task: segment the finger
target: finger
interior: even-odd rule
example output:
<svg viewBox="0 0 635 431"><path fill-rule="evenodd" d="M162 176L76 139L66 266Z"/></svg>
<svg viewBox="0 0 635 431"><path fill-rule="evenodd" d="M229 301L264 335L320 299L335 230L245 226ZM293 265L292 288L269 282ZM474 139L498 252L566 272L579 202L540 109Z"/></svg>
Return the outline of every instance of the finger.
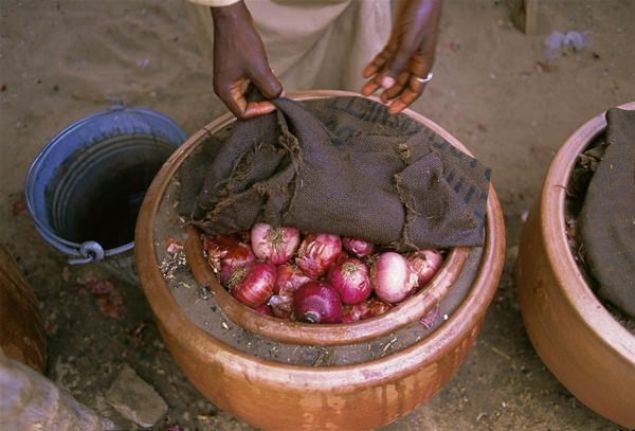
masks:
<svg viewBox="0 0 635 431"><path fill-rule="evenodd" d="M390 88L396 83L395 79L402 73L406 70L410 62L413 53L409 50L401 49L396 52L396 53L388 63L386 67L386 72L384 75L384 81L386 81L381 84L388 84L383 87L385 88ZM391 83L390 78L393 78Z"/></svg>
<svg viewBox="0 0 635 431"><path fill-rule="evenodd" d="M388 48L385 48L378 54L375 57L362 71L362 76L365 78L369 78L377 73L385 64L390 55L390 52Z"/></svg>
<svg viewBox="0 0 635 431"><path fill-rule="evenodd" d="M282 84L280 82L269 67L264 67L263 70L259 70L252 74L251 79L256 88L259 90L266 99L273 99L279 97L283 90Z"/></svg>
<svg viewBox="0 0 635 431"><path fill-rule="evenodd" d="M411 75L409 72L402 72L397 78L394 86L385 90L381 94L380 99L385 103L392 99L396 97L402 92L408 81Z"/></svg>
<svg viewBox="0 0 635 431"><path fill-rule="evenodd" d="M418 52L413 55L408 68L412 75L418 77L423 78L428 75L428 74L432 68L433 59L427 57L421 53Z"/></svg>
<svg viewBox="0 0 635 431"><path fill-rule="evenodd" d="M412 90L416 92L423 91L422 83L415 78L420 77L428 76L427 75L431 68L430 63L425 56L420 53L415 53L411 59L407 69L398 76L395 85L383 92L381 98L384 103L398 96L406 85L410 86Z"/></svg>
<svg viewBox="0 0 635 431"><path fill-rule="evenodd" d="M244 113L243 119L248 119L267 114L274 112L276 108L274 104L270 102L266 101L260 101L256 102L251 102L247 103Z"/></svg>
<svg viewBox="0 0 635 431"><path fill-rule="evenodd" d="M221 100L234 115L239 119L244 119L244 112L247 106L247 102L244 96L237 98L233 96L228 92L216 91L216 93Z"/></svg>
<svg viewBox="0 0 635 431"><path fill-rule="evenodd" d="M400 94L398 98L393 101L390 105L388 111L392 114L400 112L404 109L410 106L416 99L420 97L426 85L418 81L414 76L410 78L408 87Z"/></svg>
<svg viewBox="0 0 635 431"><path fill-rule="evenodd" d="M215 82L214 85L214 91L225 104L232 113L239 119L245 119L245 111L247 107L247 102L245 95L249 85L249 81L245 79L241 79L231 84L226 84Z"/></svg>
<svg viewBox="0 0 635 431"><path fill-rule="evenodd" d="M368 96L376 92L381 86L381 76L377 74L371 77L364 85L361 90L361 93L366 96Z"/></svg>
<svg viewBox="0 0 635 431"><path fill-rule="evenodd" d="M376 77L370 80L362 87L361 92L364 96L369 96L375 92L381 87L380 83L377 79Z"/></svg>
<svg viewBox="0 0 635 431"><path fill-rule="evenodd" d="M362 77L365 78L369 78L376 74L379 69L380 68L372 63L369 63L362 71Z"/></svg>

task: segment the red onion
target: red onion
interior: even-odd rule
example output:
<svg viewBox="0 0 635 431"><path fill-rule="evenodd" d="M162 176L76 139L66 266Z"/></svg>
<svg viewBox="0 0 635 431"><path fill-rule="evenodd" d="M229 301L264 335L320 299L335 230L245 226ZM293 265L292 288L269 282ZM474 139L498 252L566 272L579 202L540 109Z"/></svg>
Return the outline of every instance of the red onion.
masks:
<svg viewBox="0 0 635 431"><path fill-rule="evenodd" d="M298 250L296 261L297 265L312 279L317 279L328 270L331 265L335 262L342 250L341 239L338 235L309 233L305 237Z"/></svg>
<svg viewBox="0 0 635 431"><path fill-rule="evenodd" d="M276 270L273 265L261 262L256 262L250 266L240 268L234 271L228 283L228 287L232 295L241 302L253 308L255 308L266 303L268 299L272 296L276 277Z"/></svg>
<svg viewBox="0 0 635 431"><path fill-rule="evenodd" d="M276 282L274 286L274 295L270 298L269 303L275 316L286 318L290 317L292 311L293 293L300 286L312 280L302 272L296 265L290 263L286 263L277 267L277 273Z"/></svg>
<svg viewBox="0 0 635 431"><path fill-rule="evenodd" d="M415 273L411 271L407 260L400 254L393 252L385 252L378 256L371 270L371 280L376 294L378 298L389 303L396 303L401 301L407 297L416 286L417 282L417 277Z"/></svg>
<svg viewBox="0 0 635 431"><path fill-rule="evenodd" d="M218 235L213 237L204 236L204 247L208 254L208 261L213 270L218 273L225 267L230 267L224 271L232 273L233 269L245 266L255 261L255 257L249 245L240 241L235 237L231 235Z"/></svg>
<svg viewBox="0 0 635 431"><path fill-rule="evenodd" d="M307 275L294 264L288 263L277 266L277 273L276 282L274 288L274 294L282 294L295 291L300 286L311 280Z"/></svg>
<svg viewBox="0 0 635 431"><path fill-rule="evenodd" d="M418 281L418 287L422 287L434 277L440 268L443 261L443 256L438 251L430 249L431 250L420 250L412 253L408 258L408 262L411 269L417 275Z"/></svg>
<svg viewBox="0 0 635 431"><path fill-rule="evenodd" d="M256 223L251 230L251 243L253 251L258 258L272 264L276 265L284 263L291 259L299 244L300 240L300 235L298 229L290 227L275 227L265 223Z"/></svg>
<svg viewBox="0 0 635 431"><path fill-rule="evenodd" d="M368 242L364 240L347 237L344 237L342 240L343 247L348 251L359 258L371 255L373 253L375 248L373 243Z"/></svg>
<svg viewBox="0 0 635 431"><path fill-rule="evenodd" d="M340 299L335 289L326 283L314 281L311 281L299 287L293 297L293 315L296 320L312 323L339 323L342 318L342 307Z"/></svg>
<svg viewBox="0 0 635 431"><path fill-rule="evenodd" d="M367 266L357 258L349 258L331 268L328 274L328 280L338 293L343 303L349 305L357 304L367 299L370 295L372 291L372 286L369 278Z"/></svg>

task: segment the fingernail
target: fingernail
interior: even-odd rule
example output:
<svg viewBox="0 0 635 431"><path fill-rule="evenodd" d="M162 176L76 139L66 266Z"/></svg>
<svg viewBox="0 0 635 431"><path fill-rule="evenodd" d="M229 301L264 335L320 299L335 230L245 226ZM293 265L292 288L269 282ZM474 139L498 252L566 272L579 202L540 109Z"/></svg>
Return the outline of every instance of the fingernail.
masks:
<svg viewBox="0 0 635 431"><path fill-rule="evenodd" d="M394 78L389 76L386 76L382 78L381 84L383 88L388 89L392 87L395 83L395 79Z"/></svg>

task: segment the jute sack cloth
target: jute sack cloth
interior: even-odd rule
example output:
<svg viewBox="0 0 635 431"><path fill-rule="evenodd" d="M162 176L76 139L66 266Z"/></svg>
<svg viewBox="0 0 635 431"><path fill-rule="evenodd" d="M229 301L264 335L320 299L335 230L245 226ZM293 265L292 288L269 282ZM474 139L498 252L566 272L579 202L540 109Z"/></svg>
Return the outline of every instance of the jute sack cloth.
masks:
<svg viewBox="0 0 635 431"><path fill-rule="evenodd" d="M181 211L189 215L195 224L209 234L224 234L246 230L259 220L275 225L294 226L303 231L331 233L364 239L401 250L482 245L490 171L475 159L461 152L431 130L403 114L390 115L384 105L360 97L339 97L299 103L286 99L275 100L277 111L272 114L236 124L229 138L224 143L212 138L197 156L191 158L181 171Z"/></svg>
<svg viewBox="0 0 635 431"><path fill-rule="evenodd" d="M606 135L608 146L589 185L580 217L581 237L590 272L599 283L598 296L607 300L635 319L635 111L612 109L606 113L607 124Z"/></svg>

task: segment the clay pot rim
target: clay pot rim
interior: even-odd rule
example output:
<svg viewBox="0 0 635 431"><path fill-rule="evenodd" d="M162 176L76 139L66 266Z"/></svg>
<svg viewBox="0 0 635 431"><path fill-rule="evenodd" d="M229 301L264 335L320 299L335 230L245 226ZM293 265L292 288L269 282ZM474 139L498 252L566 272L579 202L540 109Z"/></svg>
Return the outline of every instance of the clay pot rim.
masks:
<svg viewBox="0 0 635 431"><path fill-rule="evenodd" d="M635 364L635 337L615 319L601 303L586 282L567 244L565 217L566 189L578 155L597 137L605 130L607 124L604 112L592 118L571 134L554 158L546 175L540 199L541 219L544 223L542 231L547 256L564 294L589 330L594 333L608 345L626 359ZM635 110L635 101L618 106L622 109Z"/></svg>
<svg viewBox="0 0 635 431"><path fill-rule="evenodd" d="M154 225L156 214L169 183L184 158L188 156L188 144L183 144L170 158L159 171L147 192L137 220L135 236L135 259L143 290L163 333L169 335L184 351L195 349L200 354L210 357L224 356L223 363L232 369L228 372L247 374L257 373L259 377L278 384L294 379L305 379L307 390L318 389L324 390L325 383L332 382L332 391L345 386L347 391L354 387L368 386L403 375L434 361L446 354L466 337L469 331L473 337L478 322L484 318L485 310L493 298L503 269L505 244L505 230L501 207L494 189L491 184L487 206L487 231L482 260L470 291L465 299L449 319L427 337L416 344L390 355L365 363L328 367L315 367L287 364L254 357L216 339L189 319L177 303L160 273L155 252ZM317 90L292 94L288 97L303 100L341 96L365 97L356 93L341 91ZM193 135L189 140L194 140L210 132L209 128L234 117L227 115L220 118ZM404 112L436 130L441 128L430 120L410 110ZM328 372L329 380L324 380L319 377ZM462 150L462 145L452 137L452 143L458 143Z"/></svg>

